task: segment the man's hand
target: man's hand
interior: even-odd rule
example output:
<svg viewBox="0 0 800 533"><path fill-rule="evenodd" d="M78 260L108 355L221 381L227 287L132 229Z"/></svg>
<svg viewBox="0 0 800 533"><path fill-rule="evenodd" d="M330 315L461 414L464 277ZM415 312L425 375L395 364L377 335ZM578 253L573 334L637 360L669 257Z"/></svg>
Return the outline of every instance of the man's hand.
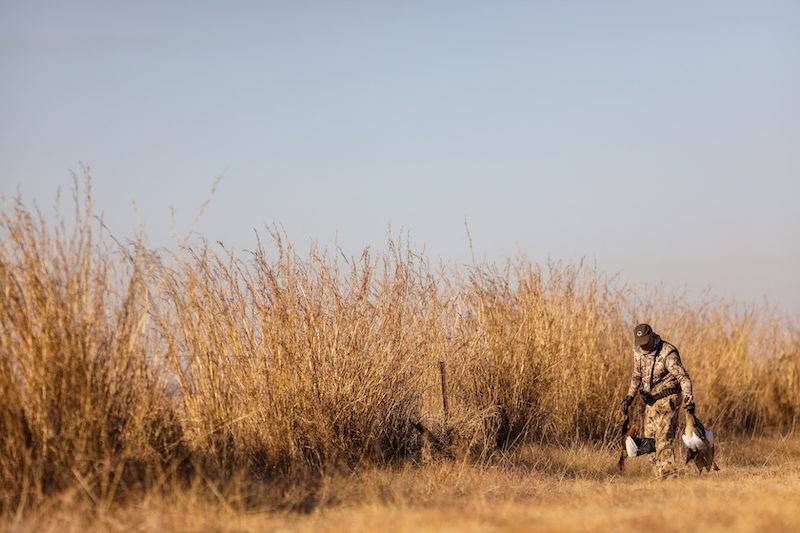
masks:
<svg viewBox="0 0 800 533"><path fill-rule="evenodd" d="M630 404L631 404L634 398L632 395L627 395L623 400L620 406L622 413L626 416L628 416Z"/></svg>
<svg viewBox="0 0 800 533"><path fill-rule="evenodd" d="M695 404L692 396L690 395L685 398L684 403L684 407L689 413L694 414L695 408Z"/></svg>

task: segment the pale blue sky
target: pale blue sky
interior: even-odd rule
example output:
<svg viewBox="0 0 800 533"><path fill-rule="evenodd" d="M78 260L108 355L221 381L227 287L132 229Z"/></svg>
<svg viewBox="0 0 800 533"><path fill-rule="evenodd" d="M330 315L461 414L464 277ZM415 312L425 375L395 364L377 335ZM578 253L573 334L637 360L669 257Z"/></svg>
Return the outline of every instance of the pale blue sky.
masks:
<svg viewBox="0 0 800 533"><path fill-rule="evenodd" d="M467 217L478 257L499 260L524 251L534 260L586 258L631 283L660 283L752 301L765 295L784 312L800 315L800 69L800 2L567 2L50 2L0 0L0 192L8 195L17 190L49 207L57 187L69 188L71 170L83 162L93 167L96 203L115 233L128 236L141 220L155 244L170 243L170 205L176 209L179 229L188 228L217 174L225 175L200 227L202 234L240 249L253 244L252 227L281 223L301 248L311 238L356 253L367 244L382 248L388 228L409 230L413 244L435 260L468 262L470 255L463 224Z"/></svg>

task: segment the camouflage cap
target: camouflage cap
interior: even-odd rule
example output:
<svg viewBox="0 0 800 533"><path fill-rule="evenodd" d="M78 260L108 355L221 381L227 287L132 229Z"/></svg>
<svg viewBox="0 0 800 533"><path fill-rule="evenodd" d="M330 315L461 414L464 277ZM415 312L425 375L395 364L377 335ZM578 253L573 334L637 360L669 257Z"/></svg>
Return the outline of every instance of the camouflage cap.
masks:
<svg viewBox="0 0 800 533"><path fill-rule="evenodd" d="M634 330L634 342L635 346L643 346L649 343L653 337L654 333L650 325L645 323L643 323L636 326Z"/></svg>

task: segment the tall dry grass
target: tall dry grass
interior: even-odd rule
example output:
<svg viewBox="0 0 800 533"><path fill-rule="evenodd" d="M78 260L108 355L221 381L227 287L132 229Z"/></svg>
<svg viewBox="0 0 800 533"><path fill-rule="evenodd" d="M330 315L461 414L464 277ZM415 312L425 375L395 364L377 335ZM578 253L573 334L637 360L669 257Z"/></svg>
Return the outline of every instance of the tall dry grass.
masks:
<svg viewBox="0 0 800 533"><path fill-rule="evenodd" d="M144 471L168 461L180 427L167 409L164 383L168 371L160 361L161 351L150 315L151 302L148 285L152 277L147 262L122 260L117 251L99 244L88 183L83 204L76 198L75 224L69 230L66 223L50 226L40 211L27 209L18 201L7 203L0 214L2 241L0 245L0 345L2 349L0 364L0 501L5 509L11 503L20 508L55 488L79 483L95 498L112 498L123 476L144 476Z"/></svg>
<svg viewBox="0 0 800 533"><path fill-rule="evenodd" d="M278 232L246 254L237 254L201 241L167 250L149 250L142 237L122 244L103 231L102 222L94 218L88 181L76 190L74 219L52 221L17 199L5 201L0 217L0 389L0 504L5 512L17 512L59 490L77 486L91 500L105 505L134 487L157 488L189 471L213 487L237 475L254 482L277 483L297 475L420 459L422 438L417 423L437 428L464 458L478 460L520 442L610 442L620 421L617 406L627 387L630 364L630 329L645 320L678 346L695 385L699 414L724 435L795 426L800 410L800 329L771 312L715 301L699 304L651 289L636 291L583 265L538 265L523 257L500 264L478 264L455 271L435 267L402 243L390 242L386 253L344 259L338 250L300 253ZM438 362L447 364L451 410L442 421Z"/></svg>

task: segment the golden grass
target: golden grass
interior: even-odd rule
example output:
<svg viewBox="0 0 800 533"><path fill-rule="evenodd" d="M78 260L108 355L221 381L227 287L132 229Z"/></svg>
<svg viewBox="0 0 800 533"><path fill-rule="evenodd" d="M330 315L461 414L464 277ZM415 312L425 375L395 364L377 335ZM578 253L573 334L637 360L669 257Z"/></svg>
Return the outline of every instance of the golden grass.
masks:
<svg viewBox="0 0 800 533"><path fill-rule="evenodd" d="M637 458L621 476L616 470L614 452L593 445L559 449L551 446L523 445L502 459L487 465L447 462L393 469L370 468L351 475L333 474L320 479L315 490L319 505L306 514L248 505L234 497L220 498L198 487L100 512L73 495L64 495L39 512L7 524L12 530L63 531L343 531L581 531L645 529L651 531L682 531L700 529L714 531L792 531L800 527L800 440L796 437L721 442L721 471L700 477L686 472L676 480L651 481L648 460Z"/></svg>
<svg viewBox="0 0 800 533"><path fill-rule="evenodd" d="M207 242L180 243L172 250L151 250L142 236L122 243L112 238L94 217L88 178L83 188L76 187L74 219L48 219L19 200L4 200L0 221L0 510L5 517L22 517L66 493L81 495L93 509L105 510L133 499L156 498L199 485L226 501L232 491L249 502L296 510L320 505L305 489L336 473L405 468L442 457L428 457L423 438L415 428L420 421L438 436L458 464L478 467L527 444L606 445L615 438L620 419L617 406L628 384L630 327L645 320L678 346L694 380L700 417L722 437L794 429L800 410L800 331L795 324L764 309L743 308L717 300L698 304L654 290L635 291L582 265L537 265L522 257L501 264L478 264L460 269L435 268L406 245L390 241L384 254L348 258L313 247L302 255L279 233L250 252L237 254ZM447 364L451 412L442 417L438 362Z"/></svg>

